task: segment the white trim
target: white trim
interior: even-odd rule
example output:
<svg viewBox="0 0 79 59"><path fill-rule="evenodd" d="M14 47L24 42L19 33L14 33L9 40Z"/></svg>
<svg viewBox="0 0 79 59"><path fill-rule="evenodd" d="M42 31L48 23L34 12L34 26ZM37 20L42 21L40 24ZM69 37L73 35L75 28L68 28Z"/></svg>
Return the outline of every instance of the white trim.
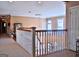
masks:
<svg viewBox="0 0 79 59"><path fill-rule="evenodd" d="M79 7L79 5L75 6L68 8L70 9L74 8Z"/></svg>

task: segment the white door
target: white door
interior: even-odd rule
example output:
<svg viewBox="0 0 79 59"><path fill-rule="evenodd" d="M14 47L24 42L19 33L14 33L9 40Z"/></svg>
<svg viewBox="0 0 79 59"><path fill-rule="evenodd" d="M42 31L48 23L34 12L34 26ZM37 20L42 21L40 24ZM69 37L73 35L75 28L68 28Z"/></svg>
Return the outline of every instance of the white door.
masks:
<svg viewBox="0 0 79 59"><path fill-rule="evenodd" d="M70 37L69 41L70 49L75 50L76 50L76 40L79 36L79 7L73 7L69 9L70 13L69 20L69 37Z"/></svg>

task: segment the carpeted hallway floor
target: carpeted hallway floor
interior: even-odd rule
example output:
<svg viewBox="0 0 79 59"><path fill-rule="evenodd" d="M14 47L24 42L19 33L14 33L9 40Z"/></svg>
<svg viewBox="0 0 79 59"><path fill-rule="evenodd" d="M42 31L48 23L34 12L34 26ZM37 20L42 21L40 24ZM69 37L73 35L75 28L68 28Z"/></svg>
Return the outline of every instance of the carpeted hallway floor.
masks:
<svg viewBox="0 0 79 59"><path fill-rule="evenodd" d="M13 39L6 34L0 34L0 57L31 57L31 55L23 48L16 42L13 40L15 39Z"/></svg>
<svg viewBox="0 0 79 59"><path fill-rule="evenodd" d="M62 51L57 52L47 55L42 56L44 57L76 57L76 53L72 51L68 50L64 50Z"/></svg>

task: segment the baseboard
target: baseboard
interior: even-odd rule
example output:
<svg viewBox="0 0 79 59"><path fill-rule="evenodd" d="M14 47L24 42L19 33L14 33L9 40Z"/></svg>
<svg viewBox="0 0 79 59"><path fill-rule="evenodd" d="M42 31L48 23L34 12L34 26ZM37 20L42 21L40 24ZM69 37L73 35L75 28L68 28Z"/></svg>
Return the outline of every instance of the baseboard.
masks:
<svg viewBox="0 0 79 59"><path fill-rule="evenodd" d="M72 51L73 52L77 52L71 49L64 49L67 50Z"/></svg>

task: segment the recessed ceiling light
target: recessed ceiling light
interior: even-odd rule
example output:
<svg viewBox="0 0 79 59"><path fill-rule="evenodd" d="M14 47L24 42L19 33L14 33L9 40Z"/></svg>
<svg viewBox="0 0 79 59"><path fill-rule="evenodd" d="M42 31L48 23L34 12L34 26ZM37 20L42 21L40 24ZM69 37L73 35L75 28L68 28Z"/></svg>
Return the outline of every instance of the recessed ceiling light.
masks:
<svg viewBox="0 0 79 59"><path fill-rule="evenodd" d="M28 13L31 13L31 11L28 11Z"/></svg>
<svg viewBox="0 0 79 59"><path fill-rule="evenodd" d="M9 1L11 3L16 1Z"/></svg>
<svg viewBox="0 0 79 59"><path fill-rule="evenodd" d="M39 4L41 4L41 1L38 1Z"/></svg>
<svg viewBox="0 0 79 59"><path fill-rule="evenodd" d="M35 14L35 16L41 16L41 14Z"/></svg>
<svg viewBox="0 0 79 59"><path fill-rule="evenodd" d="M8 2L12 2L14 1L10 1Z"/></svg>
<svg viewBox="0 0 79 59"><path fill-rule="evenodd" d="M42 1L38 1L36 2L38 5L42 5L44 3Z"/></svg>

